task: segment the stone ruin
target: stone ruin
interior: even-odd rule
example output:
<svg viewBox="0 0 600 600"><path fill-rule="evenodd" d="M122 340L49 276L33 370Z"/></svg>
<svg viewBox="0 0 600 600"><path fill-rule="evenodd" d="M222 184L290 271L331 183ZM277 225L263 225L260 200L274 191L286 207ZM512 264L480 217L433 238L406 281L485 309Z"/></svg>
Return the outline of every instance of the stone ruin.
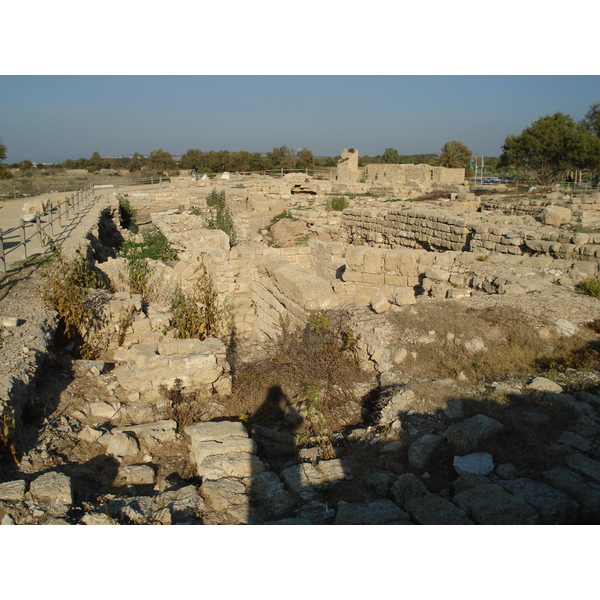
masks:
<svg viewBox="0 0 600 600"><path fill-rule="evenodd" d="M354 429L351 435L389 459L403 449L393 432L402 430L402 416L418 410L416 394L399 386L395 371L407 351L391 346L377 316L431 299L465 300L476 297L521 298L570 294L579 282L599 277L600 233L577 233L578 225L600 223L600 194L576 198L556 193L544 199L506 203L496 196L478 197L465 186L464 172L415 165L370 165L361 175L356 151L343 150L336 178L325 181L298 174L277 179L229 174L229 178L173 180L170 187L129 193L133 203L164 233L178 253L177 263L153 262L153 299L142 306L141 298L124 289L110 296L105 304L108 327L121 332L121 344L111 349L114 368L108 372L104 361L82 365L109 381L114 401L91 403L82 414L78 438L100 446L122 463L115 479L138 490L135 496L116 498L86 514L83 523L146 522L196 522L200 514L204 523L390 524L545 523L597 522L600 517L600 466L596 434L600 434L600 395L583 391L577 398L563 393L561 387L544 390L579 416L578 429L564 432L560 443L571 452L563 464L534 479L510 465L494 465L493 455L479 452L481 443L502 433L503 424L482 414L467 420L457 405L447 405L448 427L440 434L423 433L405 451L408 468L401 474L377 468L364 479L374 496L365 501L339 501L334 509L322 500L330 486L352 485L358 476L343 454L325 459L297 446L295 436L256 425L251 436L243 423L224 420L220 404L232 391L232 377L226 351L233 344L242 360L254 360L260 342L277 338L282 321L301 328L314 311L343 309L362 315L356 326L361 367L395 390L378 418L388 437L372 427ZM222 301L232 305L233 327L223 339L177 340L170 329L169 295L176 286L191 290L201 265L205 266ZM18 479L0 484L0 502L57 502L68 507L74 502L70 479L57 473L47 473L27 483ZM190 458L200 483L170 488L157 480L158 465L140 462L141 453L158 452L163 444L174 443L186 433ZM178 432L175 420L164 418L169 407L163 390L175 388L198 394L212 403L203 421ZM225 190L238 233L238 244L232 247L225 232L204 229L205 196L214 188ZM443 494L427 488L427 474L442 447L450 447L458 480ZM273 217L282 213L298 226L281 248L269 244ZM547 325L569 336L594 316L590 311L560 316ZM324 209L328 193L382 193L378 198L356 196L342 213ZM122 258L105 257L96 265L115 282L123 270ZM439 189L440 200L415 203L395 196ZM155 496L138 493L145 486L155 487ZM280 457L297 457L274 468ZM103 420L112 427L93 426Z"/></svg>

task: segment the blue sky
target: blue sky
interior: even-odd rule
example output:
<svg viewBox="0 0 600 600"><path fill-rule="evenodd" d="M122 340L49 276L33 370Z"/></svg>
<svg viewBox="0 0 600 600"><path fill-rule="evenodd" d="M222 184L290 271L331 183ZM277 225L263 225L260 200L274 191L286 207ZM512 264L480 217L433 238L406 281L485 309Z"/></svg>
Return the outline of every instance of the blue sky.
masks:
<svg viewBox="0 0 600 600"><path fill-rule="evenodd" d="M319 76L104 76L0 75L0 137L8 150L7 163L28 159L43 162L90 156L97 150L101 155L145 153L161 148L177 155L191 149L269 152L274 146L307 147L316 155L337 155L346 147L357 148L361 154L379 155L389 146L403 154L435 152L448 140L458 139L475 152L498 157L507 134L516 134L542 116L561 111L580 121L592 104L600 102L600 76L459 76L455 75Z"/></svg>

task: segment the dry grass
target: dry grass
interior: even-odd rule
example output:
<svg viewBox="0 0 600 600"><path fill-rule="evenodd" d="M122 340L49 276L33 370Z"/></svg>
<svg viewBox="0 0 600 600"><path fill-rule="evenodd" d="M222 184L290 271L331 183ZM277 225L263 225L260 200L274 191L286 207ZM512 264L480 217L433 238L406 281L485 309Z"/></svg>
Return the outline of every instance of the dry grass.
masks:
<svg viewBox="0 0 600 600"><path fill-rule="evenodd" d="M594 346L594 341L598 337L591 331L581 331L573 337L561 337L546 328L531 326L518 310L500 307L478 310L471 309L456 302L446 301L442 304L425 303L395 315L393 320L397 333L397 343L409 351L407 358L402 365L402 372L410 379L432 379L459 378L478 383L537 373L553 368L581 368L598 363L598 353Z"/></svg>
<svg viewBox="0 0 600 600"><path fill-rule="evenodd" d="M302 401L316 413L317 422L322 417L331 427L336 428L336 411L350 400L354 400L353 387L367 376L361 371L356 354L357 339L350 325L347 315L342 312L322 312L313 314L305 328L292 332L283 322L280 338L265 347L265 358L250 364L238 364L234 370L234 391L229 403L230 410L249 416L251 422L267 425L283 425L283 416L287 406Z"/></svg>

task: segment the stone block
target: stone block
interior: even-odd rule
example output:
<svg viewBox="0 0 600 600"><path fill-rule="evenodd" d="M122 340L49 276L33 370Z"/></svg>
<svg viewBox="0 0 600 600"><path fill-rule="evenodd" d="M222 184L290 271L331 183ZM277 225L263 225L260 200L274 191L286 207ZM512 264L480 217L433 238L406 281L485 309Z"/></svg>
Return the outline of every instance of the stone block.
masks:
<svg viewBox="0 0 600 600"><path fill-rule="evenodd" d="M15 480L2 483L0 485L0 500L5 501L10 501L19 502L24 500L27 485L24 480Z"/></svg>
<svg viewBox="0 0 600 600"><path fill-rule="evenodd" d="M469 454L480 450L480 446L485 445L486 440L502 431L504 427L501 423L496 420L481 414L478 414L462 422L452 425L444 432L443 437L445 437L454 451L462 455Z"/></svg>
<svg viewBox="0 0 600 600"><path fill-rule="evenodd" d="M411 498L404 503L404 510L406 510L417 524L426 525L465 525L474 524L463 509L459 508L454 504L448 500L433 494L429 494L416 498Z"/></svg>
<svg viewBox="0 0 600 600"><path fill-rule="evenodd" d="M482 484L454 495L453 502L463 509L478 525L516 525L537 524L541 521L536 510L521 497L510 493L498 484Z"/></svg>
<svg viewBox="0 0 600 600"><path fill-rule="evenodd" d="M350 503L340 500L337 507L337 513L334 524L339 525L380 525L403 524L410 524L410 519L409 515L390 500L383 499L375 501L361 504L356 504Z"/></svg>
<svg viewBox="0 0 600 600"><path fill-rule="evenodd" d="M51 471L36 478L30 485L30 492L33 498L39 502L44 503L50 503L59 502L66 505L73 504L73 493L70 478L64 474Z"/></svg>

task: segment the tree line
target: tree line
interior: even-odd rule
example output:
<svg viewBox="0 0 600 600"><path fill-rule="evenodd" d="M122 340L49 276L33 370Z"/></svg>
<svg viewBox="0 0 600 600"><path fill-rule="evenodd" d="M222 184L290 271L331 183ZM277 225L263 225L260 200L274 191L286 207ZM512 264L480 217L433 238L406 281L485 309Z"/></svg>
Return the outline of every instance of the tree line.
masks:
<svg viewBox="0 0 600 600"><path fill-rule="evenodd" d="M488 172L525 174L544 186L563 179L572 171L589 171L588 176L597 181L600 170L600 104L592 104L582 121L578 122L560 112L542 117L517 135L507 135L500 157L483 157ZM199 149L190 149L177 162L169 152L162 149L152 151L147 157L137 152L127 158L103 158L95 151L90 158L69 159L52 167L63 169L87 169L90 173L107 169L125 169L133 173L137 172L155 175L176 175L182 170L207 173L280 170L300 170L336 167L340 157L317 157L307 148L295 149L280 145L265 153L242 151L232 152L226 150L205 152ZM408 155L400 155L395 148L387 148L381 155L373 156L364 155L359 157L359 166L375 163L404 164L427 164L452 168L465 168L467 177L473 176L473 153L463 142L453 140L445 143L437 153ZM6 146L0 141L0 178L13 177L8 165L2 163L6 158ZM10 167L31 172L33 163L27 160Z"/></svg>

